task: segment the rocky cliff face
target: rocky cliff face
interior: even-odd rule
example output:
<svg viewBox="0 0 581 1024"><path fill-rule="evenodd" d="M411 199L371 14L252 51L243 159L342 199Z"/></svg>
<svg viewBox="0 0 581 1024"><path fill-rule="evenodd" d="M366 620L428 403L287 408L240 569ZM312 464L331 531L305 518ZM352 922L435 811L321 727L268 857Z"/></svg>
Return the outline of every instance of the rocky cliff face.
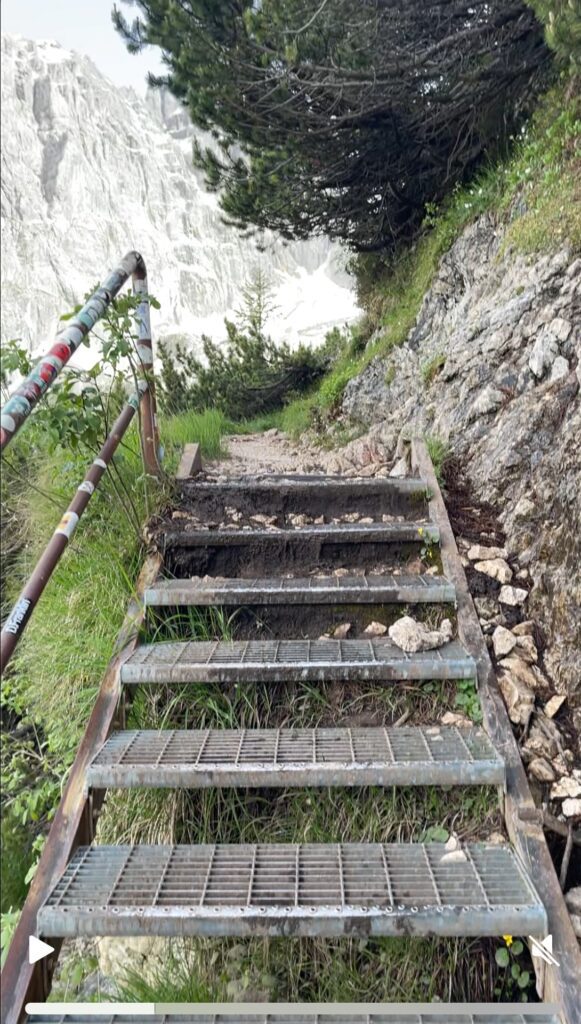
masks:
<svg viewBox="0 0 581 1024"><path fill-rule="evenodd" d="M503 233L490 215L469 226L441 262L440 268L406 343L384 359L376 359L345 389L342 416L371 429L342 453L341 460L360 458L363 448L388 462L401 452L403 439L417 432L447 440L453 454L459 458L473 501L491 503L506 537L506 545L526 589L530 588L526 612L541 626L546 644L543 667L557 688L581 706L581 400L581 261L566 249L549 256L528 257L503 250Z"/></svg>
<svg viewBox="0 0 581 1024"><path fill-rule="evenodd" d="M262 235L259 246L222 223L216 197L206 193L191 161L192 128L185 113L171 97L153 94L144 100L131 90L116 88L89 60L48 41L39 43L3 36L2 43L2 244L3 338L22 338L35 351L50 333L59 314L71 308L129 248L141 250L148 265L150 289L163 304L153 323L156 335L184 335L194 344L204 330L218 340L224 334L223 315L237 306L242 289L259 265L265 270L275 290L274 302L280 307L269 325L275 337L319 341L330 326L350 319L357 313L350 282L342 268L342 252L323 238L289 246L271 235Z"/></svg>

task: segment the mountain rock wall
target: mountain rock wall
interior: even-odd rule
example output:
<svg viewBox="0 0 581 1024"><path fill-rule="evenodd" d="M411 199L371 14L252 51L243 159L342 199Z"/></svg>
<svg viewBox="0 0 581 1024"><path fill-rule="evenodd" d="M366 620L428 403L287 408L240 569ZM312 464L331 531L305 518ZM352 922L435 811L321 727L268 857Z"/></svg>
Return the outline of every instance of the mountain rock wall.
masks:
<svg viewBox="0 0 581 1024"><path fill-rule="evenodd" d="M558 691L568 694L581 712L581 262L567 247L551 255L526 256L504 249L502 227L487 214L466 229L443 259L408 339L385 358L375 358L360 376L350 381L343 396L342 417L368 431L339 454L338 465L350 465L366 450L389 464L402 452L403 440L416 432L444 440L458 459L474 502L491 503L506 537L506 545L528 588L527 614L541 626L545 639L544 666Z"/></svg>
<svg viewBox="0 0 581 1024"><path fill-rule="evenodd" d="M260 266L274 289L273 302L279 307L269 325L275 339L320 341L331 326L353 319L357 311L350 280L343 269L342 251L323 237L307 243L287 244L267 232L254 241L223 223L216 197L204 191L202 179L191 164L193 130L186 113L171 96L152 93L142 100L132 89L119 89L99 72L92 62L55 44L2 36L2 338L21 338L35 352L50 334L59 315L68 310L131 248L139 249L148 264L150 290L163 304L153 323L155 336L180 335L194 348L205 331L219 341L224 335L223 316L237 307L241 292Z"/></svg>

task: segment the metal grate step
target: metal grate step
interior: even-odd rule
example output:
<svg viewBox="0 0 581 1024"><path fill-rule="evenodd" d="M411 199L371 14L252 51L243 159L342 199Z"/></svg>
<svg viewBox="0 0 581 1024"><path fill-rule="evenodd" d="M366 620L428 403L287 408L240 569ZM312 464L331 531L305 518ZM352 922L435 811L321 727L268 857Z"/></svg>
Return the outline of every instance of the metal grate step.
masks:
<svg viewBox="0 0 581 1024"><path fill-rule="evenodd" d="M224 605L334 604L345 603L454 603L456 588L443 577L426 575L371 575L362 576L327 576L296 578L273 577L251 579L233 578L184 579L160 581L145 592L145 603L148 607Z"/></svg>
<svg viewBox="0 0 581 1024"><path fill-rule="evenodd" d="M391 935L452 936L545 935L547 927L546 912L514 853L507 846L474 844L449 854L443 844L281 844L271 845L139 846L97 846L78 849L37 917L38 933L49 938L106 935L217 935L353 936Z"/></svg>
<svg viewBox="0 0 581 1024"><path fill-rule="evenodd" d="M364 1008L330 1010L319 1006L316 1011L308 1007L297 1007L291 1010L281 1010L274 1005L261 1007L259 1011L251 1006L234 1010L224 1007L223 1011L191 1010L184 1007L177 1013L139 1014L132 1006L130 1014L111 1013L93 1006L90 1015L72 1009L65 1013L56 1013L45 1007L42 1013L29 1014L27 1018L37 1024L137 1024L559 1024L558 1012L540 1004L524 1010L522 1004L484 1007L467 1004L431 1004L426 1008L411 1005L392 1008L379 1007L369 1012Z"/></svg>
<svg viewBox="0 0 581 1024"><path fill-rule="evenodd" d="M482 729L433 727L230 730L136 731L116 732L108 739L87 770L87 783L96 788L149 786L154 787L271 786L446 785L503 784L505 775L504 764Z"/></svg>
<svg viewBox="0 0 581 1024"><path fill-rule="evenodd" d="M190 547L213 545L244 545L274 541L278 542L315 541L322 543L340 543L344 544L367 543L396 544L429 542L439 543L439 528L429 522L409 522L384 523L378 522L370 524L352 523L298 526L293 528L263 527L251 527L212 529L193 528L171 529L164 531L164 542L167 547L175 546Z"/></svg>
<svg viewBox="0 0 581 1024"><path fill-rule="evenodd" d="M212 642L189 641L141 645L120 669L123 683L156 683L221 682L309 680L325 681L344 680L377 680L382 681L456 679L475 678L476 664L458 641L452 641L439 650L407 654L390 641L382 640L329 640L218 641Z"/></svg>

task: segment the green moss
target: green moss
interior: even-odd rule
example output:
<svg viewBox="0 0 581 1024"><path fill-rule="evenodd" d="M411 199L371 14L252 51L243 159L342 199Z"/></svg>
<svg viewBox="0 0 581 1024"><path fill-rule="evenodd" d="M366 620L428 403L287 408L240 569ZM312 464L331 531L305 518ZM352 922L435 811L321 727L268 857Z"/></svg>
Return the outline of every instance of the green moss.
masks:
<svg viewBox="0 0 581 1024"><path fill-rule="evenodd" d="M446 359L445 354L439 353L421 365L421 373L422 379L426 387L430 385L445 365Z"/></svg>

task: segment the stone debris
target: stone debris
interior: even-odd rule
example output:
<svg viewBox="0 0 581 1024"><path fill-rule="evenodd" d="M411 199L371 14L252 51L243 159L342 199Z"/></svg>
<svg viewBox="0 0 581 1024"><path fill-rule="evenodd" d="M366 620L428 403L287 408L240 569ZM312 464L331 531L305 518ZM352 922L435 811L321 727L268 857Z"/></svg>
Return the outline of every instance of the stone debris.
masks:
<svg viewBox="0 0 581 1024"><path fill-rule="evenodd" d="M402 456L395 464L389 473L389 476L395 478L406 478L409 474L409 469L407 459Z"/></svg>
<svg viewBox="0 0 581 1024"><path fill-rule="evenodd" d="M535 342L528 361L529 368L537 379L541 379L554 363L559 353L559 348L558 343L551 331L545 328L538 336Z"/></svg>
<svg viewBox="0 0 581 1024"><path fill-rule="evenodd" d="M467 556L472 562L477 562L498 559L506 559L508 556L507 549L499 547L490 547L479 545L473 545L468 549Z"/></svg>
<svg viewBox="0 0 581 1024"><path fill-rule="evenodd" d="M505 702L510 719L514 724L528 725L534 707L535 695L521 680L507 672L501 672L498 676L498 684Z"/></svg>
<svg viewBox="0 0 581 1024"><path fill-rule="evenodd" d="M554 782L556 777L555 772L548 760L542 757L535 757L530 762L528 766L529 774L539 781L545 783Z"/></svg>
<svg viewBox="0 0 581 1024"><path fill-rule="evenodd" d="M349 633L353 625L349 622L338 625L332 632L332 637L335 639L345 639Z"/></svg>
<svg viewBox="0 0 581 1024"><path fill-rule="evenodd" d="M252 521L261 525L273 525L276 523L277 517L276 515L271 515L261 514L257 513L259 514L254 514L250 517Z"/></svg>
<svg viewBox="0 0 581 1024"><path fill-rule="evenodd" d="M558 356L553 363L551 369L549 377L549 381L553 383L569 375L569 362L562 356Z"/></svg>
<svg viewBox="0 0 581 1024"><path fill-rule="evenodd" d="M581 798L568 798L563 801L562 807L562 811L566 818L576 819L577 818L581 818Z"/></svg>
<svg viewBox="0 0 581 1024"><path fill-rule="evenodd" d="M513 574L511 569L507 562L501 558L494 558L476 562L474 565L475 570L488 576L498 581L503 584L509 583L512 579Z"/></svg>
<svg viewBox="0 0 581 1024"><path fill-rule="evenodd" d="M553 695L547 702L544 708L544 712L547 717L551 719L556 715L566 700L566 695Z"/></svg>
<svg viewBox="0 0 581 1024"><path fill-rule="evenodd" d="M528 635L517 637L516 651L521 659L530 664L537 663L538 659L538 650L532 637Z"/></svg>
<svg viewBox="0 0 581 1024"><path fill-rule="evenodd" d="M499 599L500 603L515 607L522 605L526 600L528 596L528 592L526 590L508 585L503 585L500 590Z"/></svg>
<svg viewBox="0 0 581 1024"><path fill-rule="evenodd" d="M372 637L377 637L385 635L387 632L388 627L381 623L377 621L372 621L363 631L365 636Z"/></svg>
<svg viewBox="0 0 581 1024"><path fill-rule="evenodd" d="M467 716L454 712L448 711L441 718L441 724L448 727L457 727L464 728L473 727L474 723Z"/></svg>
<svg viewBox="0 0 581 1024"><path fill-rule="evenodd" d="M437 630L431 630L423 623L416 621L410 616L403 616L389 628L389 636L398 647L409 653L414 653L438 648L449 642L453 636L453 628L450 619L444 619Z"/></svg>
<svg viewBox="0 0 581 1024"><path fill-rule="evenodd" d="M504 671L512 676L517 678L525 685L534 691L543 690L547 688L548 684L540 670L531 665L517 654L515 649L513 653L499 662Z"/></svg>
<svg viewBox="0 0 581 1024"><path fill-rule="evenodd" d="M506 839L500 832L494 832L488 837L487 841L489 844L496 845L501 845L506 843Z"/></svg>
<svg viewBox="0 0 581 1024"><path fill-rule="evenodd" d="M575 799L581 797L581 784L574 778L570 776L563 776L551 789L550 796L552 800L563 800L569 798Z"/></svg>
<svg viewBox="0 0 581 1024"><path fill-rule="evenodd" d="M508 655L516 645L517 640L511 631L500 625L493 630L492 639L493 647L496 658L500 659Z"/></svg>
<svg viewBox="0 0 581 1024"><path fill-rule="evenodd" d="M518 637L527 636L534 636L535 627L533 620L527 620L515 625L512 629L513 634Z"/></svg>

